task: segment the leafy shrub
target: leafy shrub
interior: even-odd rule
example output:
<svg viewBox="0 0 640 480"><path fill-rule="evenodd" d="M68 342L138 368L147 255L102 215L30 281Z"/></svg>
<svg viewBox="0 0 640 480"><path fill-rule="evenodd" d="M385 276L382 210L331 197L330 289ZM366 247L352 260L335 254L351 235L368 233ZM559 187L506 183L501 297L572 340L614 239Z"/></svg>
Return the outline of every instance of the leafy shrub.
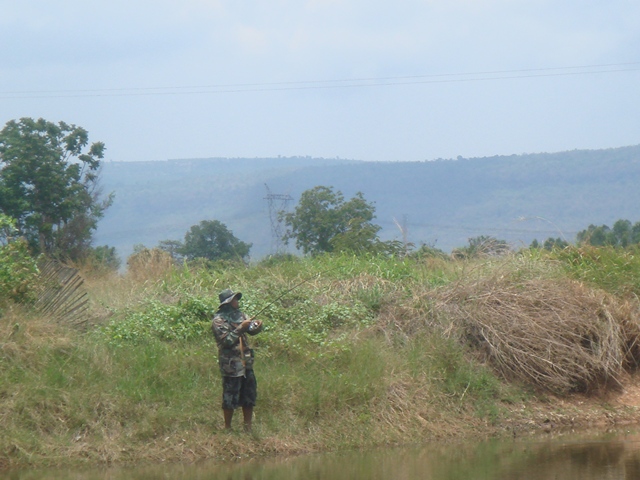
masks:
<svg viewBox="0 0 640 480"><path fill-rule="evenodd" d="M124 318L113 320L101 330L108 339L113 345L121 345L125 343L139 344L154 339L165 341L190 340L202 337L208 333L210 325L210 319L217 305L210 300L187 296L176 305L164 304L156 300L149 301L141 310L129 311L125 313Z"/></svg>
<svg viewBox="0 0 640 480"><path fill-rule="evenodd" d="M0 214L0 238L2 242L0 246L0 304L7 300L20 301L25 301L29 299L33 292L34 281L38 272L36 261L31 257L26 240L20 238L14 239L13 236L16 232L15 221L9 217Z"/></svg>
<svg viewBox="0 0 640 480"><path fill-rule="evenodd" d="M283 353L287 355L307 355L311 346L320 347L320 354L341 351L346 337L339 332L354 330L371 325L374 320L374 313L361 302L344 303L337 300L324 302L315 299L312 291L298 291L279 302L262 307L255 300L258 296L249 291L243 298L241 308L248 315L261 310L259 317L264 321L265 331L254 339L253 344L274 353ZM166 304L156 300L149 301L137 309L118 314L102 331L110 343L117 345L143 343L151 340L170 341L189 341L205 338L213 339L210 330L210 321L218 306L217 298L185 295L176 305Z"/></svg>

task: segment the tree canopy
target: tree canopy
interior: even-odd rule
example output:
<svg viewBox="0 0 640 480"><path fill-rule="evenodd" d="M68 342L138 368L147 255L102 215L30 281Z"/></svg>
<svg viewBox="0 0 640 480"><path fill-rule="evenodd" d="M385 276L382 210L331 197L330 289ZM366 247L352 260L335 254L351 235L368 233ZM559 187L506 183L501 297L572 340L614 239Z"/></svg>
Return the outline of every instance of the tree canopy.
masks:
<svg viewBox="0 0 640 480"><path fill-rule="evenodd" d="M103 157L105 148L104 143L96 142L89 145L88 132L84 129L64 122L54 123L41 119L22 118L18 121L9 121L0 132L0 212L14 218L20 235L24 236L35 253L43 253L75 259L80 258L90 250L93 232L97 226L97 221L112 202L112 194L102 199L98 188L100 161Z"/></svg>
<svg viewBox="0 0 640 480"><path fill-rule="evenodd" d="M205 220L191 227L185 235L184 242L173 240L164 240L160 242L158 248L168 253L177 261L184 259L191 260L202 258L210 260L235 260L240 259L244 260L248 257L252 244L244 242L235 237L225 224L217 220Z"/></svg>
<svg viewBox="0 0 640 480"><path fill-rule="evenodd" d="M293 213L287 213L281 212L280 218L284 220L287 229L283 239L287 244L291 239L295 239L296 247L306 254L313 254L336 251L369 251L376 248L381 244L377 235L380 227L370 222L375 218L375 209L373 205L365 200L362 193L358 192L352 199L345 201L343 194L339 191L334 192L332 187L317 186L302 193L300 200Z"/></svg>

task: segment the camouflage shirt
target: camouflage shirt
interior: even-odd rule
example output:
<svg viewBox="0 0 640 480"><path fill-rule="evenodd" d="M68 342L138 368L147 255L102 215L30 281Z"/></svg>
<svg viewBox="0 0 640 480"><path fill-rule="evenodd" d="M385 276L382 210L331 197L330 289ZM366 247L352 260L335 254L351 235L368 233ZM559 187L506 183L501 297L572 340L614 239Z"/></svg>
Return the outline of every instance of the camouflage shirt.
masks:
<svg viewBox="0 0 640 480"><path fill-rule="evenodd" d="M236 331L240 323L247 319L246 315L239 310L225 305L217 311L213 318L212 329L218 348L218 358L220 370L223 376L229 376L233 377L244 376L246 369L251 369L253 365L253 351L249 346L247 339L247 334L254 335L260 332L262 328L241 334Z"/></svg>

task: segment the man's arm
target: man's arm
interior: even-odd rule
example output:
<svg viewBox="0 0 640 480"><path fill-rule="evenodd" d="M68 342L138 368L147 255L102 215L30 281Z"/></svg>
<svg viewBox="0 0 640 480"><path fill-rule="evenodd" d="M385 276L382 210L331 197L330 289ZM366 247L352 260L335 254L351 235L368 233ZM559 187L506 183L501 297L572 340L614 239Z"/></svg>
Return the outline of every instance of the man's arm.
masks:
<svg viewBox="0 0 640 480"><path fill-rule="evenodd" d="M246 319L235 328L228 322L224 320L221 316L215 316L212 325L212 329L218 345L224 348L229 348L238 344L240 336L244 333L248 331L251 320Z"/></svg>

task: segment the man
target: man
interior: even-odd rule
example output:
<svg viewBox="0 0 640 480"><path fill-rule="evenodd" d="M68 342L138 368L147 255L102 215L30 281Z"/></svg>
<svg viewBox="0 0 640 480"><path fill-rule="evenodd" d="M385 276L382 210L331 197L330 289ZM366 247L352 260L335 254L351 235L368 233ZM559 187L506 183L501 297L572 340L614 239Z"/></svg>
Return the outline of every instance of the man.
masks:
<svg viewBox="0 0 640 480"><path fill-rule="evenodd" d="M253 351L249 346L247 340L247 334L254 335L262 331L262 321L249 319L239 310L239 301L242 297L242 293L226 289L219 294L220 305L213 319L212 328L218 347L218 358L220 370L222 375L223 391L222 406L226 430L230 429L235 408L242 407L244 420L244 428L246 432L250 432L252 427L253 408L256 404L257 394L257 384L253 369Z"/></svg>

